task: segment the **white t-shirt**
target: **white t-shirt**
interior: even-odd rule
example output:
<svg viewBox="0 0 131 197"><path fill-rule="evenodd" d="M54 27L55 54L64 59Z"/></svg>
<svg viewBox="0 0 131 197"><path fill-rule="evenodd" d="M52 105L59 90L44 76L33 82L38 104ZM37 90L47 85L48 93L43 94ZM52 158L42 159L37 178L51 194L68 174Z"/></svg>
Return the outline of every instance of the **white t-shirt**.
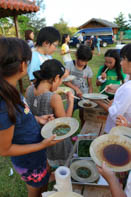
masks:
<svg viewBox="0 0 131 197"><path fill-rule="evenodd" d="M70 53L66 53L68 54L63 55L63 60L64 62L68 62L72 61L72 59ZM68 44L64 43L61 48L61 50L65 52L65 53L69 51L69 47Z"/></svg>
<svg viewBox="0 0 131 197"><path fill-rule="evenodd" d="M83 42L83 36L84 35L80 34L77 39L81 42Z"/></svg>
<svg viewBox="0 0 131 197"><path fill-rule="evenodd" d="M125 192L127 196L127 197L131 197L131 171L130 171L127 181L126 187L125 188Z"/></svg>
<svg viewBox="0 0 131 197"><path fill-rule="evenodd" d="M111 106L108 111L109 111L109 113L106 123L105 130L108 134L109 132L112 128L116 126L115 124L116 120L116 118L118 115L122 115L126 118L128 122L131 122L131 80L125 83L119 88L117 90L115 94L114 100Z"/></svg>

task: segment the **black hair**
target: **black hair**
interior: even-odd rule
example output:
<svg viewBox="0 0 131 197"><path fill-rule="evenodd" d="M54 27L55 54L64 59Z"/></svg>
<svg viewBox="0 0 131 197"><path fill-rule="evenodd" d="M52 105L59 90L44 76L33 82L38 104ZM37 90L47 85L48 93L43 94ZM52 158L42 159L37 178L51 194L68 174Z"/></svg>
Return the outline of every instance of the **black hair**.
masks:
<svg viewBox="0 0 131 197"><path fill-rule="evenodd" d="M90 47L86 46L88 45L81 44L77 50L76 55L77 59L84 61L88 61L92 59L92 53Z"/></svg>
<svg viewBox="0 0 131 197"><path fill-rule="evenodd" d="M32 40L32 37L31 39L30 34L34 31L30 30L26 30L25 33L25 40L27 41L28 40Z"/></svg>
<svg viewBox="0 0 131 197"><path fill-rule="evenodd" d="M62 44L65 43L66 38L70 35L68 34L63 34L62 39Z"/></svg>
<svg viewBox="0 0 131 197"><path fill-rule="evenodd" d="M20 68L20 66L22 62L26 62L31 60L31 51L27 43L23 40L16 38L7 38L4 37L0 38L0 98L4 100L6 104L8 112L9 117L12 123L15 123L16 121L16 111L18 111L20 112L18 105L19 105L24 107L24 103L21 100L20 95L18 91L15 87L8 83L8 82L4 79L12 76L18 72Z"/></svg>
<svg viewBox="0 0 131 197"><path fill-rule="evenodd" d="M117 76L117 80L122 80L122 83L124 83L124 79L121 72L120 57L120 56L116 49L110 49L108 50L107 50L104 56L105 57L110 57L115 59L115 64L114 69L116 70ZM102 70L103 73L106 69L107 67L105 64Z"/></svg>
<svg viewBox="0 0 131 197"><path fill-rule="evenodd" d="M126 45L120 50L120 57L123 58L127 58L128 61L131 61L131 43L130 43Z"/></svg>
<svg viewBox="0 0 131 197"><path fill-rule="evenodd" d="M60 34L58 30L53 27L47 26L49 27L45 27L40 30L37 36L36 45L37 46L42 46L43 42L47 42L51 44L56 41L60 41Z"/></svg>
<svg viewBox="0 0 131 197"><path fill-rule="evenodd" d="M61 77L63 76L65 72L65 68L61 63L61 62L55 59L50 59L52 60L48 60L43 63L40 67L40 70L38 71L33 72L34 76L36 80L34 83L35 87L37 88L41 81L44 80L48 80L52 83L56 76L57 75L59 75Z"/></svg>

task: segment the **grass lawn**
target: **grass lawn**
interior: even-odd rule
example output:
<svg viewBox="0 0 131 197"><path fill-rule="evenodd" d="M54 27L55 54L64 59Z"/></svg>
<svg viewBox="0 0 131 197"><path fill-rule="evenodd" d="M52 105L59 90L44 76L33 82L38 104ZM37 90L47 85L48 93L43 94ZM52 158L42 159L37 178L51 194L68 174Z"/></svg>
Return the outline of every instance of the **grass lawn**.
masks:
<svg viewBox="0 0 131 197"><path fill-rule="evenodd" d="M0 158L0 197L26 197L27 195L25 184L20 178L20 176L15 173L11 176L9 176L10 168L12 166L9 158L1 157ZM94 92L98 92L98 89L95 84L96 79L96 75L100 65L103 65L104 61L104 52L109 48L102 48L102 52L100 56L97 56L95 51L93 58L88 64L92 69L94 75L93 76L93 90ZM62 61L62 58L59 52L59 48L58 51L52 56L55 58L61 61ZM25 90L29 83L28 78L27 76L23 79L24 86ZM75 114L74 112L74 118L75 116L78 120L78 112L77 110ZM72 52L72 56L74 60L75 54L75 52Z"/></svg>

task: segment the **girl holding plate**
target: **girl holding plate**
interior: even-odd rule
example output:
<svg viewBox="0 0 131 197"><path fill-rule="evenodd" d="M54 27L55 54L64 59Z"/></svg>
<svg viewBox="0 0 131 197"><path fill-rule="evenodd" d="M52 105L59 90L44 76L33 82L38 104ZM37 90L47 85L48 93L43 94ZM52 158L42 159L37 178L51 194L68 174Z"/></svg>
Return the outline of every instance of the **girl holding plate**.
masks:
<svg viewBox="0 0 131 197"><path fill-rule="evenodd" d="M53 145L61 141L53 141L56 136L52 136L47 139L43 139L41 135L41 129L38 122L44 124L48 121L43 116L35 117L31 112L24 99L22 95L20 95L16 87L18 81L27 74L27 62L31 61L31 50L27 43L23 40L15 38L0 38L0 95L0 156L11 156L11 160L14 168L18 174L20 174L21 178L26 184L28 191L28 197L40 197L43 192L47 189L49 174L47 165L46 148Z"/></svg>
<svg viewBox="0 0 131 197"><path fill-rule="evenodd" d="M41 115L54 114L55 118L66 117L71 117L72 115L74 103L74 98L72 92L67 92L67 100L68 106L66 111L65 111L63 103L61 96L57 93L55 92L57 89L61 84L65 76L65 72L66 72L65 68L61 63L60 61L53 59L52 60L48 60L43 63L40 67L40 70L36 71L33 73L36 80L35 81L33 85L32 85L27 88L26 97L27 102L33 114L39 116ZM64 165L65 162L68 157L70 152L72 149L72 143L69 137L62 142L55 146L51 148L47 148L47 155L49 163L52 167L57 167L60 165Z"/></svg>

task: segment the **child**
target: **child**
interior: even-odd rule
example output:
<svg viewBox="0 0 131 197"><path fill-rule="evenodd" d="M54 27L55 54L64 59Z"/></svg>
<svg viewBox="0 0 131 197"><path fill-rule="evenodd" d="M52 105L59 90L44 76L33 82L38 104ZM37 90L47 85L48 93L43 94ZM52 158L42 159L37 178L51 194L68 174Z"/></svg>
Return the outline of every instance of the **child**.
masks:
<svg viewBox="0 0 131 197"><path fill-rule="evenodd" d="M64 34L62 38L62 42L61 53L63 57L63 61L65 65L65 66L69 64L73 64L73 62L70 54L69 45L68 44L70 40L70 36L68 34Z"/></svg>
<svg viewBox="0 0 131 197"><path fill-rule="evenodd" d="M73 94L70 92L67 93L68 107L66 111L64 110L64 106L62 101L61 96L54 92L61 85L64 75L65 71L65 67L57 60L53 59L52 60L48 60L43 63L40 67L40 70L34 72L34 76L36 80L36 81L33 85L28 87L27 92L27 102L33 114L39 116L41 115L52 114L57 118L62 117L70 117L72 116L73 106L74 101ZM67 159L72 148L72 144L70 140L70 138L67 139L55 146L47 149L47 156L49 160L49 164L54 167L60 165L64 165L66 160Z"/></svg>
<svg viewBox="0 0 131 197"><path fill-rule="evenodd" d="M110 106L106 104L101 102L102 101L97 101L97 103L101 105L105 110L108 110L109 114L106 123L106 125L105 130L108 134L112 127L113 128L116 124L116 120L117 116L121 114L122 115L126 118L128 122L131 122L131 86L131 80L130 80L125 83L119 88L117 90L115 94L115 96L112 105ZM121 49L120 54L122 58L121 61L121 65L124 73L127 74L131 75L131 44L127 44Z"/></svg>
<svg viewBox="0 0 131 197"><path fill-rule="evenodd" d="M120 59L119 55L115 49L110 49L105 53L104 58L105 56L105 65L100 67L100 68L97 75L96 85L99 86L100 86L100 91L102 91L107 85L112 84L116 84L120 85L120 84L124 83L124 80L126 76L122 71L120 63ZM111 94L107 94L109 97L109 99L113 99L113 96ZM105 91L104 94L106 94Z"/></svg>
<svg viewBox="0 0 131 197"><path fill-rule="evenodd" d="M77 77L71 82L66 82L64 83L65 85L70 87L70 88L74 89L75 92L77 96L81 98L83 93L92 93L93 90L92 85L92 76L93 74L91 68L87 65L88 61L92 59L92 54L91 50L88 46L84 45L79 45L81 46L77 49L76 56L76 60L74 61L74 65L69 65L66 67L69 71L71 75L75 75Z"/></svg>
<svg viewBox="0 0 131 197"><path fill-rule="evenodd" d="M97 36L96 37L96 48L97 46L98 55L100 55L100 42L103 40Z"/></svg>
<svg viewBox="0 0 131 197"><path fill-rule="evenodd" d="M32 50L34 47L34 43L33 42L34 38L34 34L32 30L26 30L25 33L25 39L28 44Z"/></svg>
<svg viewBox="0 0 131 197"><path fill-rule="evenodd" d="M102 165L102 167L97 166L99 172L106 180L109 184L110 189L111 191L112 197L130 197L131 195L131 172L129 173L125 189L125 193L123 190L116 176L115 177L115 173L111 171L108 167L107 168L104 162Z"/></svg>
<svg viewBox="0 0 131 197"><path fill-rule="evenodd" d="M41 129L35 118L30 111L23 98L16 89L16 85L19 79L23 78L27 73L27 62L31 60L31 51L27 43L21 39L13 38L0 38L0 94L0 156L10 156L14 167L16 171L20 174L22 179L26 182L26 184L28 191L28 197L40 197L42 193L46 187L48 182L49 174L47 170L47 162L45 148L53 145L61 141L52 141L56 137L52 135L49 139L43 140L40 133ZM38 122L40 117L37 117Z"/></svg>
<svg viewBox="0 0 131 197"><path fill-rule="evenodd" d="M32 59L30 64L28 68L28 72L29 80L32 81L34 80L34 77L33 72L37 70L40 70L40 65L45 61L49 59L52 59L51 54L53 54L55 51L58 45L60 38L60 33L53 27L44 27L39 31L36 42L36 49L32 54Z"/></svg>

